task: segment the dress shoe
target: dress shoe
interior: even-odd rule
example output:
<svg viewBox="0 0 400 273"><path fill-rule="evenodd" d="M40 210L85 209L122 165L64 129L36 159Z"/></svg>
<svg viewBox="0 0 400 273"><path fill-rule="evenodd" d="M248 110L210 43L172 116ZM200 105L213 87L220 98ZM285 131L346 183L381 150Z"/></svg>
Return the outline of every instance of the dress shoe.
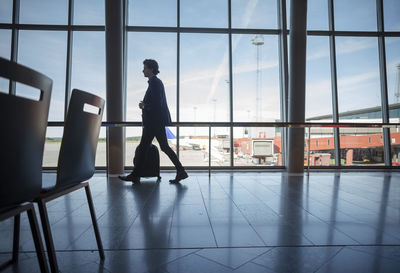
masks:
<svg viewBox="0 0 400 273"><path fill-rule="evenodd" d="M135 183L140 183L140 177L136 176L133 176L132 172L131 174L130 174L126 176L121 175L117 177L120 177L118 178L124 181L129 181Z"/></svg>
<svg viewBox="0 0 400 273"><path fill-rule="evenodd" d="M178 183L182 180L188 178L188 175L186 171L184 170L182 171L178 171L176 175L175 179L171 180L168 181L171 183Z"/></svg>

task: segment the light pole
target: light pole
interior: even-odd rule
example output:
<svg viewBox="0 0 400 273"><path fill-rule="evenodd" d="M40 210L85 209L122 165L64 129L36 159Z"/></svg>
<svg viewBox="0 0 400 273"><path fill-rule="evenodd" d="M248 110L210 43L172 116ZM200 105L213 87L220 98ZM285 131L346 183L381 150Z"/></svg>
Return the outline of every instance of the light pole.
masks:
<svg viewBox="0 0 400 273"><path fill-rule="evenodd" d="M261 110L261 86L262 88L261 80L261 76L260 63L261 55L260 46L264 45L264 40L262 35L257 35L251 40L252 44L256 46L257 52L257 60L256 81L256 122L260 122Z"/></svg>

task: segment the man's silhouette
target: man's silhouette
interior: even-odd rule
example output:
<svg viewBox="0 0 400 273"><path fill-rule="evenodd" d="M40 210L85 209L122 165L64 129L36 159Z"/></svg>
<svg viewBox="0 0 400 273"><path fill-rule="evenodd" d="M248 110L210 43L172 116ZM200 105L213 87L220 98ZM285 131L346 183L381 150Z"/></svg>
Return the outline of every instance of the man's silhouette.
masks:
<svg viewBox="0 0 400 273"><path fill-rule="evenodd" d="M189 177L174 151L169 147L166 135L165 126L171 125L171 118L166 99L164 86L161 80L155 76L159 73L157 61L151 59L147 59L142 62L144 66L143 71L144 76L148 78L149 85L143 100L139 104L139 108L142 109L142 123L143 127L141 140L135 155L137 164L136 163L132 173L127 176L120 176L120 179L136 183L140 182L141 170L143 169L145 156L155 136L159 143L161 150L168 156L175 166L177 173L175 179L169 181L173 183L176 183L183 179Z"/></svg>

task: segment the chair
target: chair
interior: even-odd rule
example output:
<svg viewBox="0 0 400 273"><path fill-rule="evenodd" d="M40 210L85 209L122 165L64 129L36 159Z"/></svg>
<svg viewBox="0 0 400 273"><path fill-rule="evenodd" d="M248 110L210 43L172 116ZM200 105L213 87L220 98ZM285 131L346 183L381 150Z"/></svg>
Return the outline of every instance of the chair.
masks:
<svg viewBox="0 0 400 273"><path fill-rule="evenodd" d="M20 222L20 214L26 211L28 216L41 272L48 272L48 268L34 207L32 203L25 203L31 201L39 195L42 187L42 162L52 84L52 80L45 76L33 70L0 57L0 77L6 78L12 81L21 83L38 89L38 100L34 100L17 96L12 94L0 93L0 124L1 128L0 143L0 222L14 216L13 256L11 261L2 265L2 268L18 261Z"/></svg>
<svg viewBox="0 0 400 273"><path fill-rule="evenodd" d="M95 171L95 159L96 151L104 107L104 99L80 90L74 89L72 93L65 123L63 136L58 161L57 172L57 177L43 173L43 187L40 196L35 200L38 204L43 230L49 258L50 267L52 272L58 272L58 268L56 256L46 205L46 203L67 194L82 188L85 188L87 198L99 252L100 258L104 260L104 252L99 232L89 185L87 180L91 178ZM93 111L87 112L90 107Z"/></svg>

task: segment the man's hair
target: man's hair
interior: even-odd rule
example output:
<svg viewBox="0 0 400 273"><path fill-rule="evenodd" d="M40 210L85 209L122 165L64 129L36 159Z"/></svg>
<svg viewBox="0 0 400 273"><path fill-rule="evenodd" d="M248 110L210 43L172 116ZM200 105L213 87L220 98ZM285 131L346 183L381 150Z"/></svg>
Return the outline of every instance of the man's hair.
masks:
<svg viewBox="0 0 400 273"><path fill-rule="evenodd" d="M147 67L152 70L153 74L156 75L160 72L159 69L158 63L155 60L151 59L145 59L143 62L143 64Z"/></svg>

